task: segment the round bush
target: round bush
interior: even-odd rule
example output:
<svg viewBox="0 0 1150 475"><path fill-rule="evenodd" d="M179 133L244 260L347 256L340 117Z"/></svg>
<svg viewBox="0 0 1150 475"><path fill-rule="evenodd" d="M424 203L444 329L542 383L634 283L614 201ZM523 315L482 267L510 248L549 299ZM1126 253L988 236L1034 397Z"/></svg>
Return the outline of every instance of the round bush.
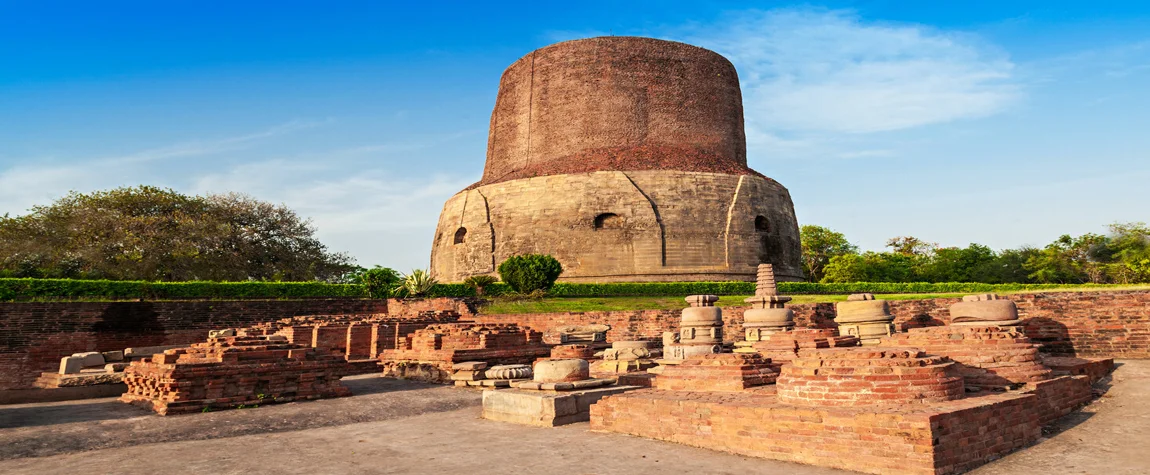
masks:
<svg viewBox="0 0 1150 475"><path fill-rule="evenodd" d="M525 254L511 257L501 263L497 269L502 281L512 287L518 293L529 293L539 290L549 290L563 271L561 264L554 258L549 255L533 254Z"/></svg>

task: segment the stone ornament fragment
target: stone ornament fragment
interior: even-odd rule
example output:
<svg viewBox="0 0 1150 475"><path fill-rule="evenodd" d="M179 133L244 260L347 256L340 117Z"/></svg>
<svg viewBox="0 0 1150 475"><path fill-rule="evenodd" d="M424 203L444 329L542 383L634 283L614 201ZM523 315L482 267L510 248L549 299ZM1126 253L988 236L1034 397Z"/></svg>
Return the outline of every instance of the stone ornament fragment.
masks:
<svg viewBox="0 0 1150 475"><path fill-rule="evenodd" d="M533 381L545 383L568 382L590 379L589 363L585 360L581 359L546 359L536 363L533 369Z"/></svg>
<svg viewBox="0 0 1150 475"><path fill-rule="evenodd" d="M1015 326L1021 323L1018 314L1016 304L1012 301L993 294L965 295L961 301L950 306L951 325L958 326Z"/></svg>
<svg viewBox="0 0 1150 475"><path fill-rule="evenodd" d="M602 324L593 324L591 325L570 325L557 327L551 330L552 333L558 333L561 344L606 342L606 333L612 328L608 325Z"/></svg>
<svg viewBox="0 0 1150 475"><path fill-rule="evenodd" d="M858 337L862 345L873 345L878 344L880 339L895 333L894 316L890 315L888 302L884 300L876 299L874 295L869 293L850 295L847 301L835 303L836 315L834 320L838 325L840 335Z"/></svg>
<svg viewBox="0 0 1150 475"><path fill-rule="evenodd" d="M507 380L528 379L533 376L533 372L531 366L520 364L513 364L511 365L499 365L491 367L485 370L486 379Z"/></svg>

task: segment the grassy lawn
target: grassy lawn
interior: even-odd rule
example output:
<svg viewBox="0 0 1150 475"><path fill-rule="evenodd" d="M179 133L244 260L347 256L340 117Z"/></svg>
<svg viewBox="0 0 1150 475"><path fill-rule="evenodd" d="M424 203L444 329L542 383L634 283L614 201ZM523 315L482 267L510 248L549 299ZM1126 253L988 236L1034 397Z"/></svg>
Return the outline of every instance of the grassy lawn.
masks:
<svg viewBox="0 0 1150 475"><path fill-rule="evenodd" d="M635 297L596 297L546 298L538 300L508 301L500 301L492 302L480 308L480 314L506 314L605 311L634 310L666 310L681 309L687 306L685 299L678 297ZM847 295L793 295L791 303L799 304L843 301L847 299ZM959 297L966 294L906 294L880 295L877 297L891 300L937 298L944 297ZM717 306L723 307L747 306L743 300L751 296L721 296Z"/></svg>
<svg viewBox="0 0 1150 475"><path fill-rule="evenodd" d="M687 305L683 297L655 297L631 296L629 297L593 297L547 298L536 300L510 301L494 301L480 308L479 312L483 314L507 314L637 310L671 310L685 308ZM889 300L905 300L961 297L970 293L942 293L940 294L876 294L877 298ZM793 304L817 303L845 301L849 295L791 295ZM1150 285L1133 285L1121 287L1047 290L1043 292L1098 291L1150 289ZM750 296L721 296L717 306L723 307L747 306L744 300ZM1001 294L1018 293L1030 293L1034 291L1021 291L1017 292L1001 292Z"/></svg>

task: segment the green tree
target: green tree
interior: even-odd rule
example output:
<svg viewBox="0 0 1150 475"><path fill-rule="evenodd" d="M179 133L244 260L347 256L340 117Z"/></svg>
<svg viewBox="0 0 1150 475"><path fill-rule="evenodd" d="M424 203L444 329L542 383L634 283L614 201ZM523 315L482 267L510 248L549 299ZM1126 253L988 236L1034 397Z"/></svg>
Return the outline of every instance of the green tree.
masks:
<svg viewBox="0 0 1150 475"><path fill-rule="evenodd" d="M1109 238L1096 234L1089 233L1075 238L1069 235L1063 235L1026 261L1025 268L1031 272L1030 277L1039 283L1102 283L1104 276L1104 265L1097 259L1109 254L1108 248Z"/></svg>
<svg viewBox="0 0 1150 475"><path fill-rule="evenodd" d="M32 277L75 277L171 281L194 280L337 280L354 268L352 259L345 254L331 252L314 237L315 228L286 206L266 203L241 194L187 196L168 189L140 186L87 193L72 192L49 205L33 207L27 215L0 218L0 268L13 275Z"/></svg>
<svg viewBox="0 0 1150 475"><path fill-rule="evenodd" d="M994 251L988 247L977 244L971 244L966 248L951 247L947 248L935 248L931 255L920 259L920 263L916 270L919 280L930 282L971 282L1000 283L1001 279L998 267L998 257Z"/></svg>
<svg viewBox="0 0 1150 475"><path fill-rule="evenodd" d="M510 257L499 265L497 270L500 275L501 280L510 286L517 292L524 294L530 293L538 290L545 291L551 288L563 270L561 265L556 259L549 255L533 254L524 254Z"/></svg>
<svg viewBox="0 0 1150 475"><path fill-rule="evenodd" d="M848 254L832 257L826 268L826 272L821 282L829 283L870 282L909 282L914 280L914 261L912 257L896 253L883 253L867 252L863 254Z"/></svg>
<svg viewBox="0 0 1150 475"><path fill-rule="evenodd" d="M809 282L820 282L825 275L825 268L834 257L853 254L857 254L858 248L847 240L843 234L822 226L812 225L805 225L800 228L800 236L802 251L802 268Z"/></svg>
<svg viewBox="0 0 1150 475"><path fill-rule="evenodd" d="M358 277L358 281L364 288L366 294L373 298L387 298L395 295L396 291L403 283L404 278L398 272L393 269L379 266L375 266L373 269L365 270Z"/></svg>
<svg viewBox="0 0 1150 475"><path fill-rule="evenodd" d="M890 248L896 253L906 256L928 256L939 246L935 243L927 242L912 236L901 236L888 239L886 246Z"/></svg>

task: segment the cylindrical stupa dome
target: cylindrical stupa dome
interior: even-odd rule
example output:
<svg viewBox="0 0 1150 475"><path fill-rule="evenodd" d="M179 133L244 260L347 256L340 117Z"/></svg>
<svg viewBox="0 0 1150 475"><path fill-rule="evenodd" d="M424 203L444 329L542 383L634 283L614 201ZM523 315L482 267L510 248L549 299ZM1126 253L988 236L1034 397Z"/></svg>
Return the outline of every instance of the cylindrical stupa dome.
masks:
<svg viewBox="0 0 1150 475"><path fill-rule="evenodd" d="M759 263L771 263L779 280L802 279L798 227L789 193L781 184L748 168L740 88L734 65L717 53L682 43L638 37L601 37L559 43L536 50L514 62L502 75L490 124L486 162L482 179L449 199L443 209L432 246L431 271L436 279L456 282L478 274L496 275L497 266L510 256L528 253L553 255L565 268L560 280L582 282L755 280Z"/></svg>
<svg viewBox="0 0 1150 475"><path fill-rule="evenodd" d="M727 59L711 51L682 43L639 37L601 37L558 43L532 52L509 66L502 76L490 126L486 165L481 183L486 184L527 177L608 170L671 170L739 174L754 173L747 168L741 96L736 69Z"/></svg>

